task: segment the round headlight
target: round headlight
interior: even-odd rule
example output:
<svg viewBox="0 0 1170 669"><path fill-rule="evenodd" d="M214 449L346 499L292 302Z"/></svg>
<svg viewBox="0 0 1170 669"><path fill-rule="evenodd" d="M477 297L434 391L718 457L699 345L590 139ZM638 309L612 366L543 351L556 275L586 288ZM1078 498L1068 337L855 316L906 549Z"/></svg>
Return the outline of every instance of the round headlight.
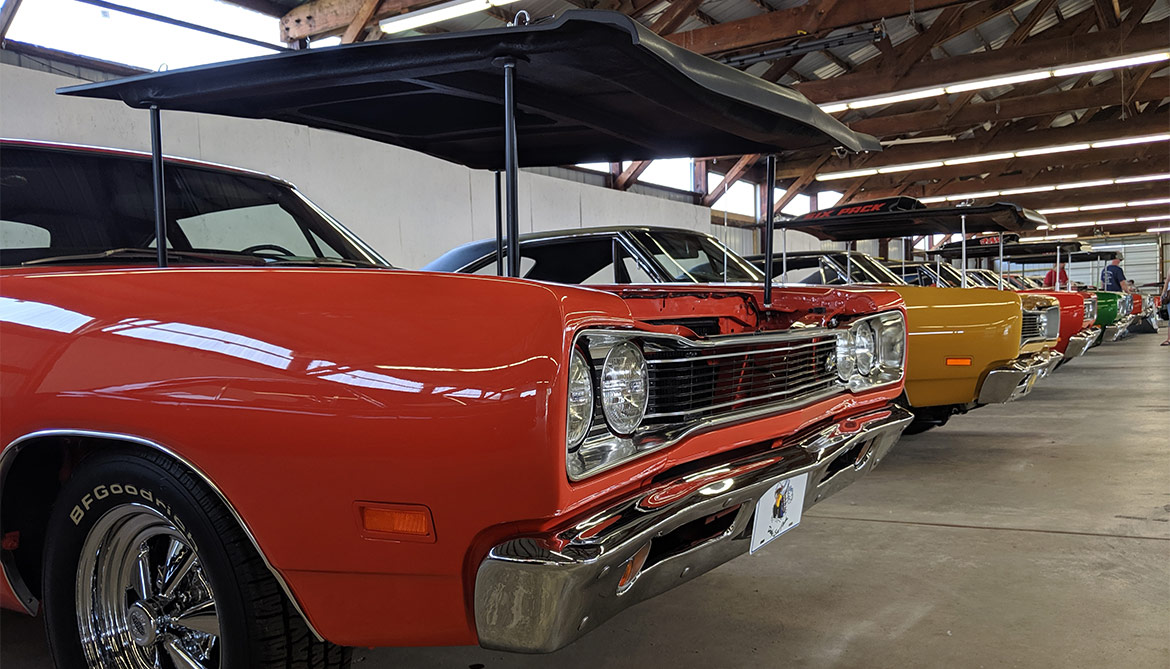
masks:
<svg viewBox="0 0 1170 669"><path fill-rule="evenodd" d="M568 381L568 402L566 432L567 445L571 448L579 444L587 434L591 425L593 414L593 386L588 362L579 350L574 349L570 361Z"/></svg>
<svg viewBox="0 0 1170 669"><path fill-rule="evenodd" d="M852 376L855 370L856 366L853 347L853 336L848 332L839 332L836 351L836 364L838 376L841 380L846 381Z"/></svg>
<svg viewBox="0 0 1170 669"><path fill-rule="evenodd" d="M1042 335L1047 332L1048 316L1046 312L1040 311L1037 316L1037 327L1039 331Z"/></svg>
<svg viewBox="0 0 1170 669"><path fill-rule="evenodd" d="M610 427L617 435L631 435L639 425L644 417L648 400L648 383L646 361L639 347L628 341L619 343L609 351L602 368L601 393L603 411Z"/></svg>
<svg viewBox="0 0 1170 669"><path fill-rule="evenodd" d="M858 371L864 375L868 375L872 369L874 364L876 347L876 334L868 321L863 321L856 329L854 335L854 352Z"/></svg>

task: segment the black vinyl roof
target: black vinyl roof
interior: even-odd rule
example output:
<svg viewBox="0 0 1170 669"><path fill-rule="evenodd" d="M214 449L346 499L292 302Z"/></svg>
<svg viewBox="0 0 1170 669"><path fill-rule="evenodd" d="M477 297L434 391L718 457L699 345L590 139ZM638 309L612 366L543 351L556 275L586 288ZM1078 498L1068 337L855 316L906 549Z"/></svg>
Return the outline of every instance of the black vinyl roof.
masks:
<svg viewBox="0 0 1170 669"><path fill-rule="evenodd" d="M962 218L966 214L966 233L1013 232L1033 229L1047 220L1037 212L1009 203L999 203L983 206L928 208L916 199L905 197L898 197L867 202L856 203L810 213L784 223L786 227L808 233L825 240L848 241L915 236L929 234L958 234L964 230Z"/></svg>
<svg viewBox="0 0 1170 669"><path fill-rule="evenodd" d="M1004 243L1003 248L1004 258L1010 258L1014 262L1043 262L1039 260L1032 260L1031 256L1044 257L1050 256L1055 259L1056 250L1059 246L1062 257L1081 251L1084 245L1080 242L1073 240L1056 240L1051 241ZM981 244L974 240L968 240L966 254L968 258L999 257L999 244ZM952 242L930 252L946 258L959 258L962 254L962 242Z"/></svg>
<svg viewBox="0 0 1170 669"><path fill-rule="evenodd" d="M573 10L551 21L516 27L430 35L284 53L59 89L62 94L121 100L131 106L283 121L342 132L413 149L474 168L503 169L503 57L515 58L519 165L538 166L676 157L767 153L798 148L841 146L852 151L881 149L874 137L853 132L794 90L763 80L670 43L617 12Z"/></svg>

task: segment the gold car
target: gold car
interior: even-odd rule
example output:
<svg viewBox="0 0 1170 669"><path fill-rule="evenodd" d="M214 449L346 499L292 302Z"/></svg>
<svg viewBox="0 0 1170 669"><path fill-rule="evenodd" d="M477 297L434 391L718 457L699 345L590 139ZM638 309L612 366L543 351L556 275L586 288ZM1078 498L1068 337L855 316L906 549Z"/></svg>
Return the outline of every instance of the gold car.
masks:
<svg viewBox="0 0 1170 669"><path fill-rule="evenodd" d="M781 258L774 258L774 272L778 282L832 285L858 284L881 285L900 293L907 307L908 350L905 393L917 422L907 432L919 431L946 423L951 416L984 405L1012 401L1029 393L1036 381L1048 374L1060 362L1061 354L1053 349L1059 341L1059 303L1053 298L985 288L957 288L910 286L876 259L864 253L832 250L791 253L787 255L787 274L781 274ZM762 255L748 258L758 269L764 266Z"/></svg>

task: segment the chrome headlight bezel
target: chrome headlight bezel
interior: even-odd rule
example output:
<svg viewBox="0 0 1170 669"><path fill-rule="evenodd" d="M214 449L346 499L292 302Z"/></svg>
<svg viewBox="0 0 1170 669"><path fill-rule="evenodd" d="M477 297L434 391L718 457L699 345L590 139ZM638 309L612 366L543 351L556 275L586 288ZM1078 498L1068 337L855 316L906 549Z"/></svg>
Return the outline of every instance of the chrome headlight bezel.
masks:
<svg viewBox="0 0 1170 669"><path fill-rule="evenodd" d="M905 368L906 334L905 317L901 311L889 311L855 320L838 334L838 377L853 393L899 382L904 378ZM866 357L871 360L867 370L862 370ZM871 332L872 344L868 343Z"/></svg>
<svg viewBox="0 0 1170 669"><path fill-rule="evenodd" d="M594 411L594 392L591 365L580 348L574 347L571 353L568 378L568 389L566 407L566 448L571 449L579 446L584 440L592 426Z"/></svg>

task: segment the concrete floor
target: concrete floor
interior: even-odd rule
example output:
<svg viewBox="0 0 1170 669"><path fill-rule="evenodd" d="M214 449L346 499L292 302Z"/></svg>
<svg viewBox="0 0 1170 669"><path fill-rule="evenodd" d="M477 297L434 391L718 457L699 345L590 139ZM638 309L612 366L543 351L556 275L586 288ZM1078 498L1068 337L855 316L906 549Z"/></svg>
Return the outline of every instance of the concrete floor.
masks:
<svg viewBox="0 0 1170 669"><path fill-rule="evenodd" d="M644 667L1059 667L1170 667L1170 348L1159 348L1161 333L1103 345L1046 379L1024 400L958 417L944 428L904 439L873 475L807 513L801 527L756 556L746 556L622 614L569 648L549 656L516 656L469 648L358 650L354 666L364 669L441 667L462 669ZM40 622L5 612L0 617L0 664L6 669L47 667Z"/></svg>

